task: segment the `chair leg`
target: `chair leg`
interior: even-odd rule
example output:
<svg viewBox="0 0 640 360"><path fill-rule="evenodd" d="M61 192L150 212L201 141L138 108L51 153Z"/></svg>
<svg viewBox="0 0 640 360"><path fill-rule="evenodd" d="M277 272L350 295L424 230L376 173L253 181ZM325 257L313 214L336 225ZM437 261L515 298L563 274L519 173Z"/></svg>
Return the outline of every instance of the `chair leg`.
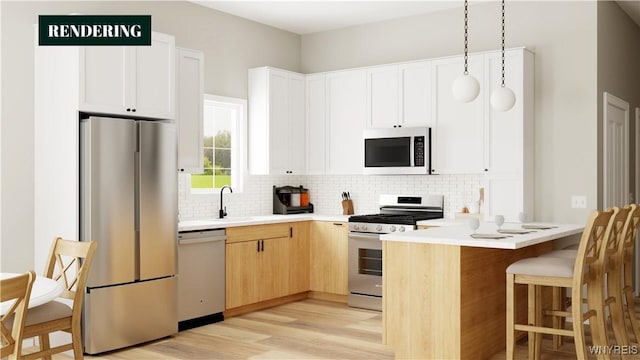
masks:
<svg viewBox="0 0 640 360"><path fill-rule="evenodd" d="M506 308L507 312L506 325L506 360L513 360L515 355L515 287L514 274L507 274L506 291Z"/></svg>
<svg viewBox="0 0 640 360"><path fill-rule="evenodd" d="M635 311L635 305L633 292L633 288L630 286L625 286L624 290L624 294L626 301L627 307L626 305L628 315L629 315L631 326L635 337L636 343L640 343L640 324L637 315Z"/></svg>
<svg viewBox="0 0 640 360"><path fill-rule="evenodd" d="M81 332L80 323L78 322L72 325L72 329L71 334L73 346L74 360L83 360L83 352Z"/></svg>
<svg viewBox="0 0 640 360"><path fill-rule="evenodd" d="M542 305L542 295L541 297L542 290L542 286L535 286L535 326L539 326L539 327L543 326ZM535 359L539 360L541 356L541 349L543 333L535 333Z"/></svg>
<svg viewBox="0 0 640 360"><path fill-rule="evenodd" d="M609 309L611 318L611 322L615 338L618 345L624 346L629 345L629 341L625 322L625 318L623 306L621 279L621 274L617 274L614 272L608 279L608 292L614 296L615 296L615 300L609 304Z"/></svg>
<svg viewBox="0 0 640 360"><path fill-rule="evenodd" d="M537 293L537 286L529 284L528 287L528 324L533 326L537 325ZM528 351L529 359L538 359L537 355L537 346L538 338L539 334L535 332L530 331L528 334Z"/></svg>
<svg viewBox="0 0 640 360"><path fill-rule="evenodd" d="M39 335L40 349L41 351L45 351L50 349L49 334L45 334L43 335ZM42 357L46 360L51 360L51 355L47 355L47 356Z"/></svg>
<svg viewBox="0 0 640 360"><path fill-rule="evenodd" d="M553 304L552 306L553 310L564 310L564 304L563 293L565 289L557 287L553 287L552 290ZM553 323L553 328L557 329L564 328L562 321L563 317L553 316L552 319ZM553 335L553 349L558 350L562 345L562 336L558 335Z"/></svg>

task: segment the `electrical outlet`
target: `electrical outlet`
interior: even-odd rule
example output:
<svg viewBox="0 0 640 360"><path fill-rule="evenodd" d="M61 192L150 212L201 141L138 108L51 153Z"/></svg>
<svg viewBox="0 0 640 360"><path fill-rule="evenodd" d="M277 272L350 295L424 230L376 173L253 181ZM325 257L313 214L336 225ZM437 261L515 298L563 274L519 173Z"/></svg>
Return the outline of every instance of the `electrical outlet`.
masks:
<svg viewBox="0 0 640 360"><path fill-rule="evenodd" d="M571 207L574 208L586 208L587 206L587 200L586 196L575 196L575 195L571 197Z"/></svg>

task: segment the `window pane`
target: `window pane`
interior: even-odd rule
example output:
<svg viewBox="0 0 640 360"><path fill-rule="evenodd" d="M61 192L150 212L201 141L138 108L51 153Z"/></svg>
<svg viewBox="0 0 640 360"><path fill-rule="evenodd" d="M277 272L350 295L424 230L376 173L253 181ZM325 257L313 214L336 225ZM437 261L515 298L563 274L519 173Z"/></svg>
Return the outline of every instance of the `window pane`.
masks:
<svg viewBox="0 0 640 360"><path fill-rule="evenodd" d="M215 165L216 169L219 168L230 168L231 166L231 150L229 149L222 149L216 148L215 151Z"/></svg>
<svg viewBox="0 0 640 360"><path fill-rule="evenodd" d="M246 114L246 103L240 105L235 98L228 102L222 97L215 98L205 95L203 114L203 140L204 170L203 174L192 175L192 189L214 189L235 183L241 179L232 179L232 173L236 176L242 176L242 169L232 171L232 167L244 165L237 163L235 151L242 151L232 147L241 144L243 131L237 127L244 123ZM236 131L241 131L237 135Z"/></svg>
<svg viewBox="0 0 640 360"><path fill-rule="evenodd" d="M213 188L213 179L214 179L213 175L204 173L206 174L192 174L191 177L191 188L205 189L209 189Z"/></svg>
<svg viewBox="0 0 640 360"><path fill-rule="evenodd" d="M218 148L222 148L231 149L231 134L230 130L221 130L219 131L218 131L215 137L215 147Z"/></svg>

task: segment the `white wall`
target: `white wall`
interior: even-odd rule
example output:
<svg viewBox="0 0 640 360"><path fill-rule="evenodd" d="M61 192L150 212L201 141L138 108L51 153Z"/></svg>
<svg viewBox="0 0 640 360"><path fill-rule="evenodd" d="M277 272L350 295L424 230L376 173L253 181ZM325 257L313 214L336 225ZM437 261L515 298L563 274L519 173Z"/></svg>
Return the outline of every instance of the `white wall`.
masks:
<svg viewBox="0 0 640 360"><path fill-rule="evenodd" d="M630 165L629 172L629 178L630 192L635 192L635 162L637 154L635 152L635 108L640 106L640 55L640 26L634 22L615 2L601 1L598 5L597 21L598 25L598 46L597 53L598 75L597 79L598 85L598 132L602 134L602 93L606 91L628 102L630 106L629 133L629 161ZM600 156L598 170L599 184L602 184L602 156ZM640 195L636 193L634 197L636 203L640 202ZM602 194L600 192L598 202L602 205ZM602 146L601 136L598 147Z"/></svg>
<svg viewBox="0 0 640 360"><path fill-rule="evenodd" d="M596 2L536 2L507 2L506 15L506 47L524 46L535 52L535 217L538 221L585 222L589 210L570 209L570 195L587 195L589 208L595 208L597 196L597 173ZM457 54L463 52L463 14L460 8L440 12L302 36L302 71L307 73ZM500 44L500 10L499 1L472 5L469 10L469 46L471 52L499 49Z"/></svg>
<svg viewBox="0 0 640 360"><path fill-rule="evenodd" d="M39 2L2 0L0 4L1 9L2 55L1 67L2 81L2 105L1 114L2 124L0 156L1 213L0 271L24 271L34 267L34 210L37 205L34 201L34 125L33 24L37 23L39 14L151 14L153 30L175 35L177 46L202 50L205 54L205 92L219 95L243 98L247 96L247 68L267 65L296 71L300 71L300 36L186 2L152 1L129 2L97 1L84 2L76 1L63 2L51 1Z"/></svg>

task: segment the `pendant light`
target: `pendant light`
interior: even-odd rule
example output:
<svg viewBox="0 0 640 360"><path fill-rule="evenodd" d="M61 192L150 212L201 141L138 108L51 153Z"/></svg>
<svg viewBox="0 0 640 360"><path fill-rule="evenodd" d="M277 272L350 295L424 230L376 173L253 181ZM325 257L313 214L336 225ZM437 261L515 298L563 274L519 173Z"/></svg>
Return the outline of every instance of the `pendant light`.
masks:
<svg viewBox="0 0 640 360"><path fill-rule="evenodd" d="M514 92L509 88L505 86L505 0L502 0L502 12L501 53L502 57L501 78L501 86L493 91L490 98L490 103L493 108L499 111L508 111L514 106L516 98Z"/></svg>
<svg viewBox="0 0 640 360"><path fill-rule="evenodd" d="M452 86L452 92L455 99L464 103L470 102L477 98L480 91L479 81L468 73L468 0L464 0L464 73L455 79Z"/></svg>

